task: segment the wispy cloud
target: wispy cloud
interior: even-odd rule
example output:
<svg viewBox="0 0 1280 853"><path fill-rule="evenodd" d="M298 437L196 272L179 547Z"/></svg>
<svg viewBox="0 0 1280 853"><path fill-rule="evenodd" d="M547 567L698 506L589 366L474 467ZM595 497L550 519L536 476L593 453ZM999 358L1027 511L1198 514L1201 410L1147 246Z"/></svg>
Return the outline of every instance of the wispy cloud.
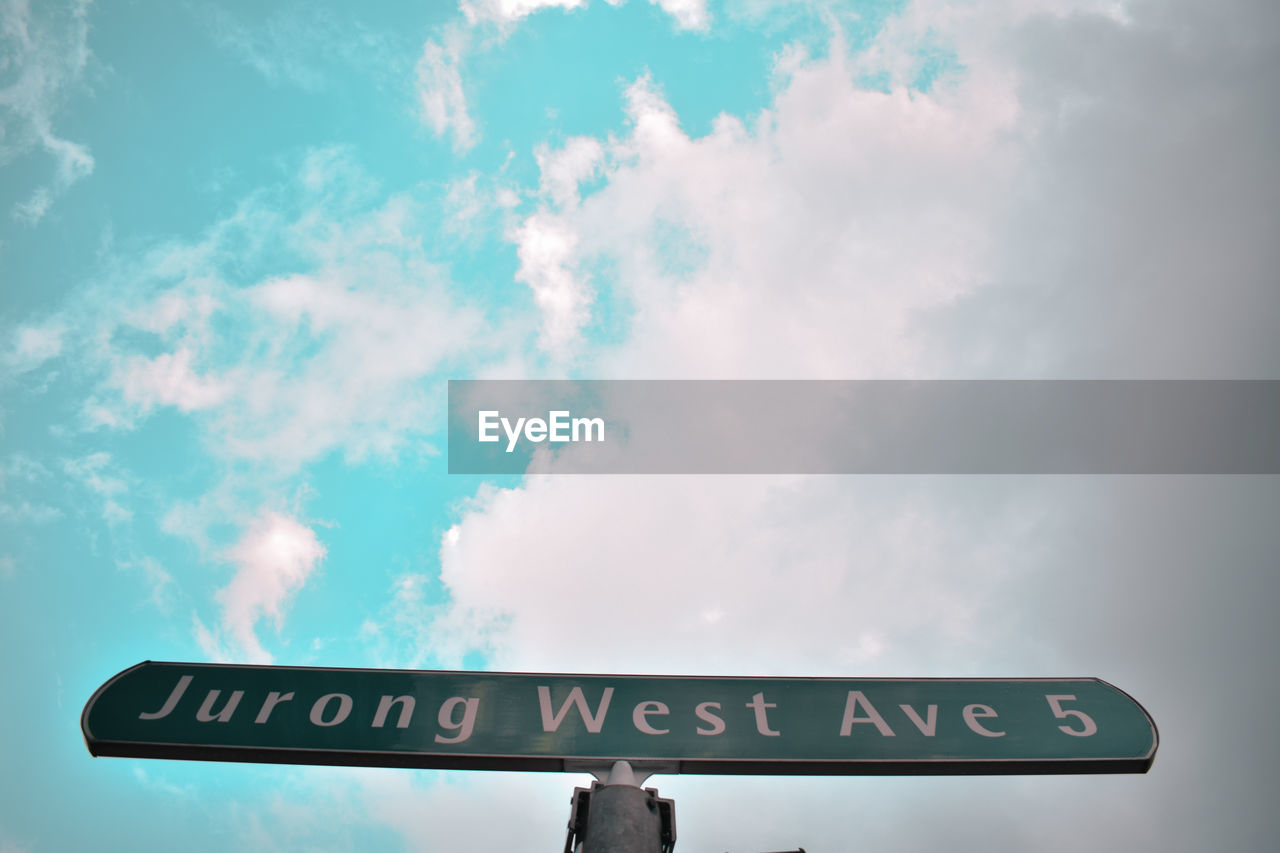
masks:
<svg viewBox="0 0 1280 853"><path fill-rule="evenodd" d="M447 27L439 41L431 40L426 41L416 69L419 100L423 118L437 136L452 135L455 151L465 152L473 147L477 140L477 128L469 112L461 74L461 64L471 42L469 31L458 27Z"/></svg>
<svg viewBox="0 0 1280 853"><path fill-rule="evenodd" d="M65 327L58 321L41 322L19 326L14 332L10 346L0 359L0 365L9 376L17 376L36 369L62 352Z"/></svg>
<svg viewBox="0 0 1280 853"><path fill-rule="evenodd" d="M215 595L221 609L220 630L210 630L197 619L195 623L195 637L207 655L216 659L234 659L268 664L273 658L263 646L257 634L258 622L269 619L278 633L282 629L291 600L305 585L326 554L326 550L312 529L292 518L269 510L263 510L251 523L241 538L227 553L227 558L236 568L233 579Z"/></svg>
<svg viewBox="0 0 1280 853"><path fill-rule="evenodd" d="M383 197L341 152L325 149L309 156L300 168L294 200L255 197L195 242L174 242L157 247L138 264L105 283L56 319L63 327L80 329L75 349L62 357L96 366L101 378L82 409L85 425L132 430L153 412L168 406L195 417L227 458L256 461L284 472L336 449L351 459L430 453L420 442L442 422L438 396L425 384L455 359L481 353L494 333L484 331L482 312L459 301L423 246L426 201L411 194ZM241 271L265 246L291 250L295 272L245 277ZM31 346L42 354L55 348Z"/></svg>
<svg viewBox="0 0 1280 853"><path fill-rule="evenodd" d="M101 511L104 521L113 525L129 521L134 513L121 502L129 489L123 472L108 452L98 451L82 457L64 460L63 467L66 474L78 481L101 501Z"/></svg>
<svg viewBox="0 0 1280 853"><path fill-rule="evenodd" d="M89 0L74 0L70 3L38 4L34 10L26 0L8 0L0 5L0 54L9 83L0 89L0 166L39 149L53 159L53 172L46 183L36 188L26 200L17 204L12 212L16 219L34 225L42 219L59 196L63 195L73 184L92 173L95 161L86 145L63 138L54 131L55 118L64 101L82 77L91 56L87 45Z"/></svg>
<svg viewBox="0 0 1280 853"><path fill-rule="evenodd" d="M375 76L390 72L384 34L373 31L352 15L337 15L331 10L310 5L299 4L272 9L265 22L249 25L227 10L215 6L197 7L196 14L208 21L213 37L219 45L257 72L270 84L294 86L308 92L318 92L332 86L342 76L334 73L334 61L338 60L345 69L358 69Z"/></svg>
<svg viewBox="0 0 1280 853"><path fill-rule="evenodd" d="M468 103L467 86L463 77L463 67L473 52L496 50L514 28L531 15L547 10L570 12L587 6L590 0L462 0L460 6L466 25L450 24L443 28L439 37L425 41L416 71L417 86L422 118L437 137L452 136L454 150L460 154L471 150L478 141L479 132ZM678 30L708 30L711 20L705 0L649 0L669 15ZM626 0L608 0L610 5L620 5Z"/></svg>
<svg viewBox="0 0 1280 853"><path fill-rule="evenodd" d="M162 354L153 358L135 356L127 360L119 381L125 401L138 405L145 411L156 405L171 405L184 412L209 408L223 402L231 390L226 383L213 378L197 375L191 367L192 353L188 347L179 347L175 352Z"/></svg>

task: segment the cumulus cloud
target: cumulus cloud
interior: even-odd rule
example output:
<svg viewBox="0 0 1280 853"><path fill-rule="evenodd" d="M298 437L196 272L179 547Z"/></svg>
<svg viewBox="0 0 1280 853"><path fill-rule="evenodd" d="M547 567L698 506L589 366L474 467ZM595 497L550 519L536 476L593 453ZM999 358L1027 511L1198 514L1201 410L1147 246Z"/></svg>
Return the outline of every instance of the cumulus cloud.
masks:
<svg viewBox="0 0 1280 853"><path fill-rule="evenodd" d="M860 85L856 61L837 34L826 58L783 57L773 105L750 121L722 114L704 137L689 136L655 80L645 74L625 89L626 134L539 149L539 205L512 234L521 260L520 276L533 290L542 315L543 345L567 364L589 365L603 378L848 378L944 374L912 334L918 312L948 305L983 282L1005 193L1023 160L1013 83L962 80L928 93L901 85L885 91ZM976 625L1000 620L999 607L973 602L973 588L999 589L1010 569L1009 551L1034 524L1035 507L1021 515L1000 494L990 494L983 525L957 525L947 492L932 485L793 478L533 478L517 489L482 491L441 545L442 578L451 596L450 609L436 618L441 633L465 637L503 668L819 674L967 671L987 642ZM582 333L606 288L629 316L622 343L596 343ZM604 180L583 197L581 183L596 176Z"/></svg>
<svg viewBox="0 0 1280 853"><path fill-rule="evenodd" d="M576 205L579 199L579 185L598 174L603 164L604 148L599 141L591 137L578 136L570 139L560 148L553 149L543 144L536 149L535 155L540 171L540 194L561 208Z"/></svg>
<svg viewBox="0 0 1280 853"><path fill-rule="evenodd" d="M0 124L5 130L0 136L0 166L35 151L42 151L53 160L53 175L24 201L17 203L12 212L15 218L32 225L42 220L56 199L94 170L94 159L85 145L63 138L54 131L54 118L71 90L83 76L90 54L87 44L89 0L51 5L39 4L34 11L26 0L10 0L0 5L0 52L4 57L2 68L8 81L0 90Z"/></svg>
<svg viewBox="0 0 1280 853"><path fill-rule="evenodd" d="M462 625L470 626L472 643L490 652L495 667L540 671L664 671L736 674L838 675L852 673L890 675L901 668L966 674L990 651L984 629L1004 619L999 588L1037 527L1040 507L1018 507L999 487L970 485L973 509L957 509L950 502L958 491L919 481L851 482L835 478L534 477L517 489L484 489L469 512L441 543L442 579L451 593L451 609L437 628L453 637ZM974 589L993 589L991 600L975 603Z"/></svg>
<svg viewBox="0 0 1280 853"><path fill-rule="evenodd" d="M601 378L894 378L1275 375L1277 297L1262 286L1280 258L1259 225L1276 221L1276 110L1263 82L1274 78L1274 31L1199 12L1193 4L908 4L867 51L852 54L837 36L827 57L784 54L772 105L750 120L721 115L703 137L687 134L656 81L643 76L626 89L626 133L539 151L539 205L513 233L527 284L571 297L540 302L545 329L559 328L565 363ZM440 545L442 576L452 599L438 626L471 625L470 642L507 668L885 675L1052 671L1057 665L1118 666L1103 648L1081 653L1066 610L1047 604L1061 622L1029 624L1019 603L1077 583L1101 597L1149 583L1149 566L1186 560L1160 544L1141 562L1093 552L1070 569L1062 562L1080 536L1111 536L1107 513L1130 519L1151 483L1114 502L1106 489L1080 491L1068 480L746 478L530 477L516 489L481 491ZM622 342L598 342L583 334L604 292L627 308ZM932 39L955 51L955 71L920 84L920 48ZM1134 631L1118 612L1109 628L1118 649ZM1171 591L1177 612L1195 612L1199 597ZM1260 23L1276 13L1245 3L1240 17ZM602 179L583 196L583 175ZM1241 582L1259 583L1252 561Z"/></svg>
<svg viewBox="0 0 1280 853"><path fill-rule="evenodd" d="M838 38L828 59L794 65L773 105L750 125L725 114L705 137L691 138L653 80L641 76L625 92L629 134L595 144L573 139L560 151L539 151L544 205L515 232L524 278L540 298L547 340L566 349L590 317L598 286L590 270L609 267L612 298L631 309L627 341L615 350L584 356L610 376L843 378L935 372L910 334L917 311L947 304L978 285L990 252L999 200L1021 159L1012 135L1017 110L1010 87L962 86L932 94L902 89L885 92L858 87ZM607 183L578 203L575 184L601 167Z"/></svg>
<svg viewBox="0 0 1280 853"><path fill-rule="evenodd" d="M520 264L516 277L530 286L542 318L541 347L555 357L563 357L576 341L587 318L586 308L589 298L585 283L572 267L578 236L561 218L545 213L526 218L515 234Z"/></svg>
<svg viewBox="0 0 1280 853"><path fill-rule="evenodd" d="M196 619L195 637L208 656L219 659L231 658L245 662L270 663L273 657L262 645L257 633L258 622L269 619L277 632L281 631L291 600L305 585L327 552L312 529L292 518L269 510L263 510L251 523L239 541L227 552L227 558L237 569L228 585L217 592L216 599L221 608L220 631L210 630Z"/></svg>

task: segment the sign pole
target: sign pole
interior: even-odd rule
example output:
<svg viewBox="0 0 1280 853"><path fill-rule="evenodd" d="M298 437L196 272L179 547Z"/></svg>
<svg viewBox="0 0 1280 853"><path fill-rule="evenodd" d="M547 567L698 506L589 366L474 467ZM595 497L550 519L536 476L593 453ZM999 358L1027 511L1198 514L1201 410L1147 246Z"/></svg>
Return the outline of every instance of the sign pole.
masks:
<svg viewBox="0 0 1280 853"><path fill-rule="evenodd" d="M570 819L569 833L565 849L566 853L672 853L675 837L673 800L658 797L656 789L642 789L628 761L616 761L603 780L595 782L590 789L576 788Z"/></svg>

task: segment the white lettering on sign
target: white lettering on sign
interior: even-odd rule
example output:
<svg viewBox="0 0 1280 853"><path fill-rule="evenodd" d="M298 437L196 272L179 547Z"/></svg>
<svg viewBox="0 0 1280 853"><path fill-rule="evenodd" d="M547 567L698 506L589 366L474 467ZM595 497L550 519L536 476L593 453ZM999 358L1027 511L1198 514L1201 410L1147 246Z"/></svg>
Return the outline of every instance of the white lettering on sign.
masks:
<svg viewBox="0 0 1280 853"><path fill-rule="evenodd" d="M636 705L633 711L632 720L636 729L644 734L655 735L669 734L670 729L657 729L648 722L649 715L669 715L669 708L666 704L656 701L645 701Z"/></svg>
<svg viewBox="0 0 1280 853"><path fill-rule="evenodd" d="M782 734L778 731L772 730L769 726L767 716L767 709L776 708L776 703L765 703L763 691L753 695L751 702L747 703L746 707L754 710L757 729L758 733L765 736L776 737Z"/></svg>
<svg viewBox="0 0 1280 853"><path fill-rule="evenodd" d="M1078 737L1086 737L1091 736L1097 732L1097 726L1093 719L1082 711L1071 709L1064 709L1061 703L1065 701L1075 701L1075 694L1055 694L1045 696L1055 717L1061 719L1073 717L1081 723L1082 728L1078 730L1070 726L1062 725L1057 727L1066 734Z"/></svg>
<svg viewBox="0 0 1280 853"><path fill-rule="evenodd" d="M406 695L395 697L388 695L382 695L372 722L372 728L383 728L393 705L399 704L400 708L396 728L403 729L409 727L416 703L414 697Z"/></svg>
<svg viewBox="0 0 1280 853"><path fill-rule="evenodd" d="M179 679L175 687L159 710L155 712L141 712L138 718L146 720L160 719L169 715L174 709L193 679L192 675L183 675Z"/></svg>
<svg viewBox="0 0 1280 853"><path fill-rule="evenodd" d="M559 710L553 715L551 709L550 687L538 685L537 689L542 721L543 731L549 733L557 731L560 725L567 715L571 705L576 707L589 732L597 734L601 731L614 690L611 686L604 689L602 698L593 715L588 708L582 689L576 686L571 691Z"/></svg>
<svg viewBox="0 0 1280 853"><path fill-rule="evenodd" d="M717 702L704 702L698 704L695 709L695 714L701 721L710 724L711 728L707 729L700 726L695 730L698 735L712 736L722 734L726 729L724 721L717 715L711 712L713 708L716 712L721 710L721 704Z"/></svg>
<svg viewBox="0 0 1280 853"><path fill-rule="evenodd" d="M926 737L933 737L936 732L937 714L938 706L930 704L927 708L927 717L923 720L917 711L910 704L901 704L900 707L906 715Z"/></svg>
<svg viewBox="0 0 1280 853"><path fill-rule="evenodd" d="M244 694L243 690L234 690L221 711L215 712L212 707L220 694L220 690L215 689L209 691L196 715L197 721L206 722L217 720L219 722L229 722L235 710Z"/></svg>
<svg viewBox="0 0 1280 853"><path fill-rule="evenodd" d="M996 712L991 706L980 704L971 704L964 707L962 712L965 723L972 731L985 737L1003 737L1006 733L1002 731L991 731L978 722L978 718L994 718L998 716Z"/></svg>
<svg viewBox="0 0 1280 853"><path fill-rule="evenodd" d="M265 724L276 705L293 699L294 695L293 691L282 694L277 691L271 691L263 703L257 716L254 720L255 724Z"/></svg>
<svg viewBox="0 0 1280 853"><path fill-rule="evenodd" d="M459 743L471 738L478 713L479 699L475 697L450 697L440 705L438 720L441 730L451 735L436 734L435 740L440 743ZM308 712L308 720L315 726L330 727L343 723L351 716L355 703L350 695L342 693L329 693L315 700ZM382 695L369 723L371 728L385 728L389 719L394 719L396 729L406 729L411 725L416 703L414 696ZM220 709L216 707L223 691L211 688L206 694L194 717L201 722L230 722L247 691L234 689ZM157 720L170 716L180 703L195 678L191 675L181 675L159 710L139 713L139 720ZM252 723L259 725L268 724L279 706L294 700L295 692L268 691ZM596 725L595 719L591 718L588 725ZM604 707L599 712L602 722ZM567 710L562 708L560 718Z"/></svg>
<svg viewBox="0 0 1280 853"><path fill-rule="evenodd" d="M507 438L505 452L512 453L522 435L525 440L534 443L548 441L556 443L601 442L605 441L605 423L603 418L573 417L568 410L549 411L547 419L519 417L513 422L496 410L480 410L478 414L477 440L482 443L495 443L501 440L500 430Z"/></svg>
<svg viewBox="0 0 1280 853"><path fill-rule="evenodd" d="M258 726L292 727L306 724L326 728L339 726L405 730L414 727L417 700L428 701L426 692L401 695L333 692L316 697L317 691L295 702L295 691L231 689L223 680L217 689L194 684L195 675L180 675L157 709L153 692L146 700L154 710L139 712L138 719L148 721L185 717L188 721L229 723L240 717ZM1038 721L1024 719L1022 711L1003 720L991 704L897 704L893 713L889 699L882 699L883 714L864 691L840 688L846 695L838 731L841 738L852 737L857 726L873 727L881 737L891 738L916 731L926 739L938 736L940 717L960 718L968 731L981 738L1026 737L1034 724L1050 734L1055 726L1065 737L1086 738L1095 735L1100 727L1075 694L1042 694L1047 706L1038 706ZM725 707L744 707L751 712L757 737L779 738L785 696L769 702L766 691L759 691L743 706L721 694L718 699L698 702L666 696L636 702L629 718L635 732L654 737L669 736L675 728L690 734L687 719L673 725L673 707L682 715L693 704L693 734L703 737L722 737L730 727L750 725L742 714L725 713ZM590 699L582 686L536 685L536 692L542 731L550 735L565 729L570 740L578 732L602 734L616 689L593 680ZM479 722L480 698L441 694L435 720L434 742L441 744L459 744L472 740ZM830 724L836 708L838 693L826 713ZM949 736L958 732L942 723ZM553 688L561 698L553 703Z"/></svg>
<svg viewBox="0 0 1280 853"><path fill-rule="evenodd" d="M349 695L340 693L329 693L316 700L311 709L309 717L311 723L318 726L327 727L337 725L344 721L349 715L353 706L353 700ZM332 718L326 721L324 717L325 709L334 699L338 700L338 708Z"/></svg>
<svg viewBox="0 0 1280 853"><path fill-rule="evenodd" d="M840 736L851 736L853 723L864 724L868 723L874 725L882 736L892 737L896 735L884 719L867 698L862 691L849 691L847 696L845 709L840 731ZM865 710L866 716L860 717L856 716L859 705Z"/></svg>
<svg viewBox="0 0 1280 853"><path fill-rule="evenodd" d="M438 722L442 729L456 731L456 735L449 737L439 734L435 735L434 740L438 743L460 743L469 739L473 731L478 709L479 699L475 697L451 697L442 704L438 716ZM461 721L455 722L453 718L455 710L459 706L463 706L463 717Z"/></svg>

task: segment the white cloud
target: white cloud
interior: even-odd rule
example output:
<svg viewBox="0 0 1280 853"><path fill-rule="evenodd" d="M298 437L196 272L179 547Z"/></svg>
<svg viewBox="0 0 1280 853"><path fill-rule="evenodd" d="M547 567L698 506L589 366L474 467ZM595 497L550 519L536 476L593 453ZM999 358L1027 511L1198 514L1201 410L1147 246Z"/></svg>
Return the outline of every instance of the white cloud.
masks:
<svg viewBox="0 0 1280 853"><path fill-rule="evenodd" d="M12 210L15 218L33 225L45 216L54 201L78 181L92 173L95 161L85 145L62 138L53 130L54 118L71 88L79 82L91 56L87 46L89 0L81 0L56 6L39 4L34 12L25 0L10 0L0 5L0 47L9 84L0 89L0 125L5 129L0 138L0 166L40 149L54 160L52 177Z"/></svg>
<svg viewBox="0 0 1280 853"><path fill-rule="evenodd" d="M604 149L599 141L591 137L571 137L560 149L551 149L545 145L537 147L535 154L541 176L540 193L559 207L575 206L579 198L579 185L598 174L603 164Z"/></svg>
<svg viewBox="0 0 1280 853"><path fill-rule="evenodd" d="M121 503L121 499L128 491L128 485L123 474L108 452L98 451L79 458L63 460L63 470L102 500L103 519L112 525L130 521L133 512Z"/></svg>
<svg viewBox="0 0 1280 853"><path fill-rule="evenodd" d="M924 362L911 332L917 312L946 305L977 286L986 267L1000 196L1021 161L1013 124L1018 112L1011 87L959 86L930 94L900 89L888 93L858 88L838 39L828 59L794 65L773 106L751 125L722 115L707 136L695 139L684 133L673 110L648 76L638 79L625 93L631 133L599 144L603 155L579 140L552 156L541 150L543 207L514 233L522 259L521 275L539 298L548 349L571 350L603 375L734 378L900 376L944 369ZM597 287L589 272L603 263L615 271L612 296L632 311L626 344L604 353L586 352L576 332L589 320ZM606 184L578 204L571 189L603 159Z"/></svg>
<svg viewBox="0 0 1280 853"><path fill-rule="evenodd" d="M55 507L26 501L16 502L0 501L0 520L8 523L26 525L46 524L56 520L62 516L62 511Z"/></svg>
<svg viewBox="0 0 1280 853"><path fill-rule="evenodd" d="M87 425L129 429L157 408L172 407L194 417L220 454L289 471L336 448L350 460L432 454L424 439L442 423L443 407L437 389L445 366L458 358L479 359L504 335L502 324L487 329L482 311L457 301L444 270L430 262L422 238L428 218L424 203L412 194L380 198L368 177L339 151L325 150L308 156L298 172L298 214L291 218L266 199L252 195L233 216L214 225L199 242L162 245L134 267L89 293L56 321L76 331L74 354L105 367L106 376L83 406ZM294 273L245 277L238 271L268 245L287 248L298 255Z"/></svg>
<svg viewBox="0 0 1280 853"><path fill-rule="evenodd" d="M48 185L37 188L27 201L19 203L14 209L15 217L29 224L35 224L45 216L55 199L63 194L76 182L92 173L95 162L87 147L55 136L46 131L42 133L40 143L44 150L54 157L55 163L53 178Z"/></svg>
<svg viewBox="0 0 1280 853"><path fill-rule="evenodd" d="M580 8L587 5L588 0L462 0L459 6L469 22L475 24L484 21L506 23L518 21L538 11L555 8L569 10Z"/></svg>
<svg viewBox="0 0 1280 853"><path fill-rule="evenodd" d="M460 7L467 26L448 25L444 28L439 39L427 39L416 68L417 89L422 117L437 137L452 135L455 152L464 153L473 148L478 139L476 124L470 113L462 75L462 66L473 46L473 31L486 24L498 26L498 38L485 41L481 49L492 50L517 25L530 15L549 9L572 11L587 6L590 0L461 0ZM711 21L704 0L649 0L671 16L678 29L707 30ZM607 0L612 5L620 5L626 0Z"/></svg>
<svg viewBox="0 0 1280 853"><path fill-rule="evenodd" d="M232 645L237 660L268 664L273 658L262 645L257 634L257 624L264 619L269 619L278 633L282 630L286 614L292 599L304 586L327 552L312 529L294 519L269 510L263 510L251 523L237 544L227 552L227 557L237 568L229 584L217 593L216 598L221 608L220 631L209 630L196 618L194 631L197 641L210 657L227 658L227 641Z"/></svg>
<svg viewBox="0 0 1280 853"><path fill-rule="evenodd" d="M194 11L204 19L217 43L273 85L288 84L310 92L324 91L334 80L335 61L346 71L355 70L379 76L390 70L390 49L383 36L371 30L361 20L321 7L275 8L265 20L256 20L252 26L245 24L229 11L213 5L204 5ZM395 76L404 72L403 67L395 67Z"/></svg>
<svg viewBox="0 0 1280 853"><path fill-rule="evenodd" d="M677 26L683 29L700 30L706 30L710 23L710 19L705 0L649 0L656 4L675 19Z"/></svg>
<svg viewBox="0 0 1280 853"><path fill-rule="evenodd" d="M474 647L491 650L494 667L551 671L660 671L738 674L892 674L905 665L916 672L963 673L992 657L986 630L1008 618L1002 611L1013 555L1026 548L1043 509L1031 500L1021 507L999 488L966 486L974 507L958 511L950 501L966 490L924 482L801 478L569 477L537 476L517 489L483 491L469 512L441 543L442 579L450 591L451 609L436 625L441 634L454 635L459 626L469 626Z"/></svg>
<svg viewBox="0 0 1280 853"><path fill-rule="evenodd" d="M429 40L425 43L416 70L419 99L423 117L437 137L452 134L455 151L465 152L474 146L477 140L476 126L468 111L467 100L463 87L460 65L470 42L467 31L459 28L448 28L440 42Z"/></svg>
<svg viewBox="0 0 1280 853"><path fill-rule="evenodd" d="M993 2L950 4L912 3L866 54L850 55L838 40L826 59L787 54L770 108L750 121L722 115L704 137L691 137L653 81L642 78L627 91L628 132L599 141L601 186L583 198L543 149L540 205L511 236L518 247L553 232L537 278L575 296L563 326L566 363L595 377L797 378L1164 375L1275 376L1278 243L1264 230L1277 220L1279 112L1269 86L1276 69L1274 5L1219 15L1193 3L1149 4ZM482 490L440 545L441 575L452 601L433 624L489 654L496 669L826 675L1102 674L1165 703L1159 713L1191 731L1213 702L1186 701L1177 676L1182 644L1207 658L1245 660L1275 632L1261 605L1236 623L1256 591L1275 588L1265 567L1273 527L1257 520L1266 484L1229 482L1230 507L1201 483L1085 483L1066 478L530 477L516 490ZM1161 786L1110 798L1095 787L1062 781L1073 814L1140 800L1152 808L1200 798L1203 767L1169 738ZM740 846L756 843L776 814L793 815L838 849L841 831L813 818L836 808L837 791L867 793L851 780L821 786L821 808L797 785L736 836ZM921 790L955 803L956 788L915 780L867 830L889 846ZM582 333L606 287L630 317L623 342L598 344ZM1083 832L1147 842L1164 831L1116 809ZM920 47L931 40L955 51L955 70L919 90ZM1214 805L1250 838L1265 835L1237 803L1247 782ZM1185 496L1183 523L1142 515L1172 492ZM989 789L1045 813L1047 801L1012 783ZM1010 826L997 845L1015 850L1044 842ZM976 831L955 841L962 850L991 847ZM1247 672L1222 670L1223 683L1246 684ZM959 805L945 825L965 826ZM1208 556L1230 541L1225 562ZM681 781L660 780L666 795Z"/></svg>
<svg viewBox="0 0 1280 853"><path fill-rule="evenodd" d="M162 354L154 358L133 357L126 363L120 383L126 401L139 405L146 411L156 405L172 405L185 412L208 408L219 404L228 396L230 389L225 382L198 375L191 368L192 352L183 346L175 352Z"/></svg>
<svg viewBox="0 0 1280 853"><path fill-rule="evenodd" d="M66 330L60 323L51 322L42 324L26 325L17 329L12 345L6 354L4 362L6 369L16 375L32 371L49 360L61 354L63 347L63 336Z"/></svg>
<svg viewBox="0 0 1280 853"><path fill-rule="evenodd" d="M589 364L599 377L846 378L942 373L911 334L917 312L946 306L983 281L1003 194L1022 162L1016 94L1011 81L966 78L928 93L900 86L887 92L864 88L838 36L824 60L787 55L773 105L750 123L722 114L705 137L691 138L652 78L643 75L625 90L628 133L600 140L574 139L557 151L538 149L541 204L512 235L543 320L543 346L567 364ZM482 492L441 546L442 579L450 591L450 610L435 617L438 633L462 636L502 668L822 674L968 671L987 643L976 624L996 622L1010 556L1038 510L1021 511L995 494L980 524L956 524L947 491L924 485L798 478L532 477L519 489ZM583 335L601 286L629 310L630 326L621 344L599 346ZM578 185L599 173L604 183L581 199ZM991 604L974 603L974 588L990 589ZM613 272L606 282L590 275L603 265Z"/></svg>
<svg viewBox="0 0 1280 853"><path fill-rule="evenodd" d="M151 556L141 556L118 561L118 565L122 570L139 571L149 590L148 601L155 608L166 613L171 610L175 588L174 578L161 562Z"/></svg>
<svg viewBox="0 0 1280 853"><path fill-rule="evenodd" d="M486 22L495 23L508 27L542 10L555 9L570 11L586 7L590 0L461 0L460 7L468 22L473 25ZM704 30L709 26L710 19L705 0L648 0L651 4L656 5L673 18L678 29ZM621 6L626 0L606 0L611 6Z"/></svg>
<svg viewBox="0 0 1280 853"><path fill-rule="evenodd" d="M477 330L477 314L455 308L437 288L423 288L410 271L381 266L386 274L378 277L378 267L361 271L343 269L316 276L294 275L262 282L246 293L262 320L262 356L230 371L230 378L237 386L236 405L223 412L217 428L234 454L252 458L304 460L335 446L344 446L349 457L393 456L403 448L406 436L426 434L441 413L421 381L471 341L467 335ZM308 357L298 358L298 351L311 348L314 342L320 347ZM424 278L436 274L426 269L420 271Z"/></svg>
<svg viewBox="0 0 1280 853"><path fill-rule="evenodd" d="M577 340L580 331L587 318L588 290L572 267L578 239L574 231L559 217L545 212L528 217L514 234L520 263L516 277L530 286L542 318L540 345L554 357L562 357Z"/></svg>
<svg viewBox="0 0 1280 853"><path fill-rule="evenodd" d="M448 849L501 850L523 850L546 845L531 841L544 838L562 845L572 783L582 784L561 774L516 773L434 774L413 775L393 772L362 774L355 793L369 818L397 829L410 851L430 851ZM502 803L502 820L493 820L493 803Z"/></svg>

